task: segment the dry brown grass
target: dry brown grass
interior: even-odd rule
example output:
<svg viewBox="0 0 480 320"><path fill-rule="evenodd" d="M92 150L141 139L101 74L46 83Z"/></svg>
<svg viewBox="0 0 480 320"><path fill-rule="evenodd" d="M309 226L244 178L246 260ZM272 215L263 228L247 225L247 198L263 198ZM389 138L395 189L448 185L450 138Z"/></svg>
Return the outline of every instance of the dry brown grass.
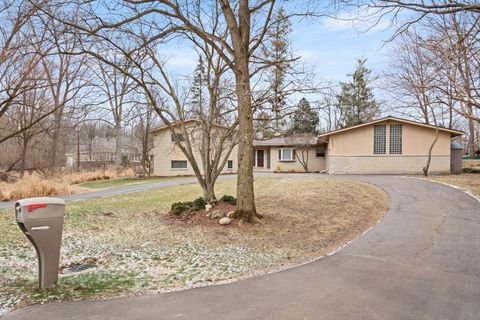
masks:
<svg viewBox="0 0 480 320"><path fill-rule="evenodd" d="M81 184L79 183L90 181L104 180L113 179L119 176L116 170L111 169L104 171L100 170L88 172L74 172L65 174L56 179L62 180L61 181L70 185ZM130 176L132 172L130 168L130 172Z"/></svg>
<svg viewBox="0 0 480 320"><path fill-rule="evenodd" d="M480 160L471 160L466 159L468 160L463 160L463 167L466 168L479 168L480 170Z"/></svg>
<svg viewBox="0 0 480 320"><path fill-rule="evenodd" d="M305 261L323 255L342 244L356 237L379 220L387 210L389 201L388 196L383 190L370 184L343 180L323 179L262 178L255 181L257 211L265 217L256 224L240 224L234 228L226 228L217 224L212 225L191 225L166 223L166 218L159 219L159 215L167 215L173 197L165 193L173 192L175 200L192 200L201 194L198 186L192 185L164 189L153 192L139 193L134 200L125 196L116 199L118 208L122 208L122 213L115 209L116 219L121 226L100 226L106 234L122 229L124 235L132 235L128 241L124 236L122 241L142 242L151 242L160 245L179 243L193 243L209 246L221 246L234 244L263 252L282 251L287 258L282 263ZM216 195L236 194L234 181L218 183ZM177 199L184 191L190 195L184 199ZM164 206L158 199L166 199ZM102 210L97 202L96 210ZM156 209L149 209L151 205ZM109 238L114 237L112 233Z"/></svg>
<svg viewBox="0 0 480 320"><path fill-rule="evenodd" d="M475 173L480 174L480 160L463 160L463 172L466 173Z"/></svg>
<svg viewBox="0 0 480 320"><path fill-rule="evenodd" d="M19 179L12 183L0 183L0 201L16 200L23 198L45 196L66 195L80 192L83 189L75 185L84 182L111 179L119 177L132 176L134 172L130 169L124 170L109 169L104 171L100 170L88 172L76 172L64 173L53 178L45 178L35 173L27 175L23 178Z"/></svg>
<svg viewBox="0 0 480 320"><path fill-rule="evenodd" d="M29 176L10 184L3 184L0 188L2 188L3 200L14 200L24 198L32 197L49 196L70 194L75 193L77 189L63 182L47 179L43 179L37 176Z"/></svg>
<svg viewBox="0 0 480 320"><path fill-rule="evenodd" d="M480 174L463 174L459 175L435 176L430 176L429 179L436 181L445 183L449 184L465 189L469 191L478 197L480 197Z"/></svg>

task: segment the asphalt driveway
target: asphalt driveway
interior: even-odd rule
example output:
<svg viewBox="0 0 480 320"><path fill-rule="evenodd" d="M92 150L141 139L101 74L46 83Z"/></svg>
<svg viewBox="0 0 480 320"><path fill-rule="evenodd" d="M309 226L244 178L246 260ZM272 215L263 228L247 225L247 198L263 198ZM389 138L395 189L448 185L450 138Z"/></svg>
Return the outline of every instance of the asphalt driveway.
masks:
<svg viewBox="0 0 480 320"><path fill-rule="evenodd" d="M418 179L386 176L367 177L353 176L348 178L371 182L385 189L391 197L390 209L382 221L370 231L336 254L303 266L234 283L165 294L95 301L67 302L33 306L5 315L4 319L207 319L394 319L471 319L480 320L480 203L461 191L442 185Z"/></svg>

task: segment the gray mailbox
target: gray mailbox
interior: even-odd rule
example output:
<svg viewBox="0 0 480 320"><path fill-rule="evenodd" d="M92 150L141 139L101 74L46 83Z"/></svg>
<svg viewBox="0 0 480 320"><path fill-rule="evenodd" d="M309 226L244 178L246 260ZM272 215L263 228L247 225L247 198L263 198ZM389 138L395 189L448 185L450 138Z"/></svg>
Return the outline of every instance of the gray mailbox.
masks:
<svg viewBox="0 0 480 320"><path fill-rule="evenodd" d="M63 225L65 204L64 200L55 198L41 197L43 198L31 198L20 200L15 204L16 221L22 231L33 245L37 253L39 270L39 287L45 289L58 281L58 273Z"/></svg>

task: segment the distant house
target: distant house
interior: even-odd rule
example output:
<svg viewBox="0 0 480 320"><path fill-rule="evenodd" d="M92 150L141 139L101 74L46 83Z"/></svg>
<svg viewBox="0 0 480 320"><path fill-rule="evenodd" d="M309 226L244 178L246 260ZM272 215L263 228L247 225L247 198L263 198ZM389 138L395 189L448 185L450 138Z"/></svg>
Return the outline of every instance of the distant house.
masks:
<svg viewBox="0 0 480 320"><path fill-rule="evenodd" d="M79 145L79 152L77 152L77 145L72 146L69 153L66 154L67 166L73 167L77 165L78 153L80 156L80 164L85 167L94 167L106 164L113 164L117 162L116 145L116 137L95 137L90 141ZM140 162L142 157L140 143L133 138L126 136L121 136L122 141L121 142L122 146L121 150L122 156L126 156L129 162L133 164Z"/></svg>
<svg viewBox="0 0 480 320"><path fill-rule="evenodd" d="M289 172L306 172L305 167L311 172L323 172L331 174L420 174L427 161L429 149L436 135L437 127L404 119L393 117L388 117L355 126L321 134L317 136L305 134L284 136L267 139L257 139L253 141L254 150L252 164L254 171ZM154 147L153 152L155 160L154 174L159 176L182 175L194 174L190 166L182 152L174 147L170 130L164 130L168 127L163 127L152 131L154 135ZM432 151L432 158L430 168L430 173L451 173L451 140L464 135L461 131L438 127L438 139ZM237 172L237 148L235 147L223 171L233 173Z"/></svg>

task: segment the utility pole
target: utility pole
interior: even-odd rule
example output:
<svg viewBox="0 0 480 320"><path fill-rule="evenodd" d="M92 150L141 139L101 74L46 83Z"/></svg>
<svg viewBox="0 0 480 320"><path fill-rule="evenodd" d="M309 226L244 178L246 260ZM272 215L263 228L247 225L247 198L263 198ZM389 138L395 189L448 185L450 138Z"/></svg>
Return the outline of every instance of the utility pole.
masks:
<svg viewBox="0 0 480 320"><path fill-rule="evenodd" d="M77 170L80 171L80 140L79 127L77 127Z"/></svg>

